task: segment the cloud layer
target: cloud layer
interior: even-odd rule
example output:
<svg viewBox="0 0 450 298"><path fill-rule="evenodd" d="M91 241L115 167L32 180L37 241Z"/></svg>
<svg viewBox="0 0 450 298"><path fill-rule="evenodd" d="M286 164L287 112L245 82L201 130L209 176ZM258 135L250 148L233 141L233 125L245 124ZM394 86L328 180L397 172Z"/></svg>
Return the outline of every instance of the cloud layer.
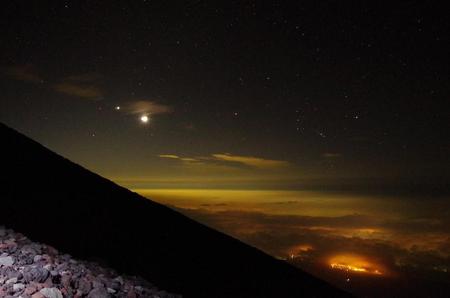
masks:
<svg viewBox="0 0 450 298"><path fill-rule="evenodd" d="M154 115L170 113L173 110L169 106L157 103L155 101L149 100L132 100L123 105L122 110L129 114L136 115L136 114L149 115Z"/></svg>
<svg viewBox="0 0 450 298"><path fill-rule="evenodd" d="M216 153L206 157L182 157L177 155L171 154L163 154L157 155L161 158L164 158L178 160L188 162L217 163L224 163L231 166L235 165L248 167L258 169L268 170L272 169L281 169L289 167L291 165L288 161L268 159L258 157L248 156L234 155L227 153Z"/></svg>
<svg viewBox="0 0 450 298"><path fill-rule="evenodd" d="M283 257L296 256L303 263L313 263L317 266L323 266L322 262L339 255L355 255L364 257L376 264L384 274L396 274L408 268L414 268L420 272L445 270L450 267L450 237L446 237L444 232L436 232L429 225L421 229L426 231L418 232L414 230L414 224L402 223L408 226L405 230L394 230L391 223L360 215L351 215L339 217L322 217L271 215L258 212L238 211L214 211L210 209L196 208L198 209L180 209L180 211L199 221L225 232L241 240L257 247L275 256Z"/></svg>
<svg viewBox="0 0 450 298"><path fill-rule="evenodd" d="M75 97L92 100L98 100L102 99L103 95L101 89L95 86L70 82L64 82L53 85L53 89L58 92L66 94Z"/></svg>
<svg viewBox="0 0 450 298"><path fill-rule="evenodd" d="M251 167L262 169L271 169L284 168L290 166L289 162L281 160L275 160L256 157L250 156L246 156L234 155L227 153L223 154L212 154L213 158L220 161L232 162L242 164Z"/></svg>
<svg viewBox="0 0 450 298"><path fill-rule="evenodd" d="M99 74L93 73L86 73L88 74L73 75L65 77L62 82L52 85L54 91L83 99L94 100L99 100L103 98L103 90L99 86L99 80L103 77Z"/></svg>
<svg viewBox="0 0 450 298"><path fill-rule="evenodd" d="M89 74L73 75L61 79L60 82L47 84L43 86L56 92L61 93L78 98L92 100L99 100L103 98L103 90L98 86L98 82L102 77L101 75L94 73L87 73ZM3 68L3 73L12 79L35 84L39 83L43 85L46 81L37 71L32 65L20 65Z"/></svg>
<svg viewBox="0 0 450 298"><path fill-rule="evenodd" d="M29 65L22 65L18 66L14 66L8 67L3 68L3 73L9 77L16 80L33 83L43 83L44 79L40 76L34 68L33 66Z"/></svg>

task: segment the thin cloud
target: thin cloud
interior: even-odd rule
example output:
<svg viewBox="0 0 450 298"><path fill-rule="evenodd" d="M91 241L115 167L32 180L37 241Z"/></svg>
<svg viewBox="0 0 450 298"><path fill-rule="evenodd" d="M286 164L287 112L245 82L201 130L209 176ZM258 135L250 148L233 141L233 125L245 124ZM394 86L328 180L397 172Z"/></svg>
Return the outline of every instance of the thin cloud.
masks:
<svg viewBox="0 0 450 298"><path fill-rule="evenodd" d="M33 66L29 65L21 65L23 66L18 66L8 67L4 68L3 71L6 75L13 79L26 82L37 83L43 83L44 79L39 75L38 75Z"/></svg>
<svg viewBox="0 0 450 298"><path fill-rule="evenodd" d="M173 110L169 106L157 103L155 101L145 100L137 100L135 101L131 101L124 105L122 109L126 112L126 113L135 115L136 114L154 115L170 113Z"/></svg>
<svg viewBox="0 0 450 298"><path fill-rule="evenodd" d="M84 98L82 99L98 100L103 97L103 93L101 89L93 85L93 83L101 78L101 75L94 73L90 73L86 74L76 75L66 77L61 82L49 86L50 89L57 92L62 93L75 97ZM40 76L32 65L23 65L21 66L15 66L3 68L4 74L16 80L38 84L39 83L44 83L44 79Z"/></svg>
<svg viewBox="0 0 450 298"><path fill-rule="evenodd" d="M199 159L187 157L181 157L177 155L171 154L161 154L157 157L169 159L173 159L182 161L187 162L195 162L199 161Z"/></svg>
<svg viewBox="0 0 450 298"><path fill-rule="evenodd" d="M199 160L194 158L184 157L179 159L186 162L198 162Z"/></svg>
<svg viewBox="0 0 450 298"><path fill-rule="evenodd" d="M53 85L53 88L55 91L69 95L75 97L86 99L95 100L99 100L103 97L103 93L98 87L90 85L82 84L71 82L64 82Z"/></svg>
<svg viewBox="0 0 450 298"><path fill-rule="evenodd" d="M159 158L163 158L176 159L180 159L180 157L176 155L170 154L162 154L157 156L161 157Z"/></svg>
<svg viewBox="0 0 450 298"><path fill-rule="evenodd" d="M287 161L279 160L275 160L262 158L250 156L245 156L233 155L226 153L224 154L213 154L212 157L217 160L220 161L232 162L237 163L256 168L263 169L267 169L286 168L291 164Z"/></svg>
<svg viewBox="0 0 450 298"><path fill-rule="evenodd" d="M227 153L221 154L217 153L206 157L181 157L177 155L171 154L165 154L157 155L161 158L174 159L182 161L195 162L201 162L213 164L222 163L243 165L246 166L259 169L274 169L285 168L291 165L288 161L267 159L257 157L247 156L232 155Z"/></svg>
<svg viewBox="0 0 450 298"><path fill-rule="evenodd" d="M99 74L95 73L85 73L87 74L82 74L67 76L59 83L52 85L53 90L57 92L66 94L75 97L92 100L99 100L103 98L103 93L102 89L95 85L97 81L103 77Z"/></svg>

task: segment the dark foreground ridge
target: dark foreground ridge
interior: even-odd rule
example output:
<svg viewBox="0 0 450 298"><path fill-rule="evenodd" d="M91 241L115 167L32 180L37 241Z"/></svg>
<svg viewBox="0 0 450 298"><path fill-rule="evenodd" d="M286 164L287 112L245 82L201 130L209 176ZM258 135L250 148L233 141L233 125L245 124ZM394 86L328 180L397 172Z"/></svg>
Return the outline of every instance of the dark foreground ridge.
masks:
<svg viewBox="0 0 450 298"><path fill-rule="evenodd" d="M0 123L1 155L0 201L0 225L4 225L24 234L33 240L48 244L77 258L97 262L128 275L138 275L164 289L188 297L345 297L347 294L316 278L239 241L196 222L169 208L149 200L91 172L54 153L37 143Z"/></svg>

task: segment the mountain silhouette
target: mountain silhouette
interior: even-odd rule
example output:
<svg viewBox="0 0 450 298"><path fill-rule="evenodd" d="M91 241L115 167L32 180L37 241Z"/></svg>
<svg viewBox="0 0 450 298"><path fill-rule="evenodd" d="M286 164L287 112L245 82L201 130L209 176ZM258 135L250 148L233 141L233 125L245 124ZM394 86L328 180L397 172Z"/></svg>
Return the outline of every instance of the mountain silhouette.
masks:
<svg viewBox="0 0 450 298"><path fill-rule="evenodd" d="M276 259L231 237L200 224L169 208L141 196L91 172L47 149L35 141L0 123L1 156L0 201L0 225L4 225L24 234L33 240L49 244L62 251L81 259L95 261L113 268L121 273L140 276L166 290L190 297L347 297L348 294L282 261Z"/></svg>

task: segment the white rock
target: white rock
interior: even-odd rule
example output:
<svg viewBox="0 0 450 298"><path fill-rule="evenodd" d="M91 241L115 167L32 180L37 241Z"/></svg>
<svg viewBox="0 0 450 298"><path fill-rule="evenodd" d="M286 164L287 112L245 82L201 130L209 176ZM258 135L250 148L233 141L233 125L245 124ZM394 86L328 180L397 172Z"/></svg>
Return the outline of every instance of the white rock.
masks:
<svg viewBox="0 0 450 298"><path fill-rule="evenodd" d="M25 288L25 285L21 283L17 283L13 285L13 290L14 292L19 291Z"/></svg>
<svg viewBox="0 0 450 298"><path fill-rule="evenodd" d="M51 264L47 264L42 267L48 271L51 271L52 269L52 265Z"/></svg>
<svg viewBox="0 0 450 298"><path fill-rule="evenodd" d="M124 282L123 278L120 276L119 276L114 279L114 280L118 282L122 285Z"/></svg>
<svg viewBox="0 0 450 298"><path fill-rule="evenodd" d="M11 278L7 280L5 284L7 284L16 283L18 280L18 278L14 277L15 278Z"/></svg>
<svg viewBox="0 0 450 298"><path fill-rule="evenodd" d="M0 257L0 266L12 266L14 263L14 259L10 256L2 256L4 257Z"/></svg>
<svg viewBox="0 0 450 298"><path fill-rule="evenodd" d="M63 296L59 289L55 288L44 288L40 290L40 293L47 298L63 298Z"/></svg>

